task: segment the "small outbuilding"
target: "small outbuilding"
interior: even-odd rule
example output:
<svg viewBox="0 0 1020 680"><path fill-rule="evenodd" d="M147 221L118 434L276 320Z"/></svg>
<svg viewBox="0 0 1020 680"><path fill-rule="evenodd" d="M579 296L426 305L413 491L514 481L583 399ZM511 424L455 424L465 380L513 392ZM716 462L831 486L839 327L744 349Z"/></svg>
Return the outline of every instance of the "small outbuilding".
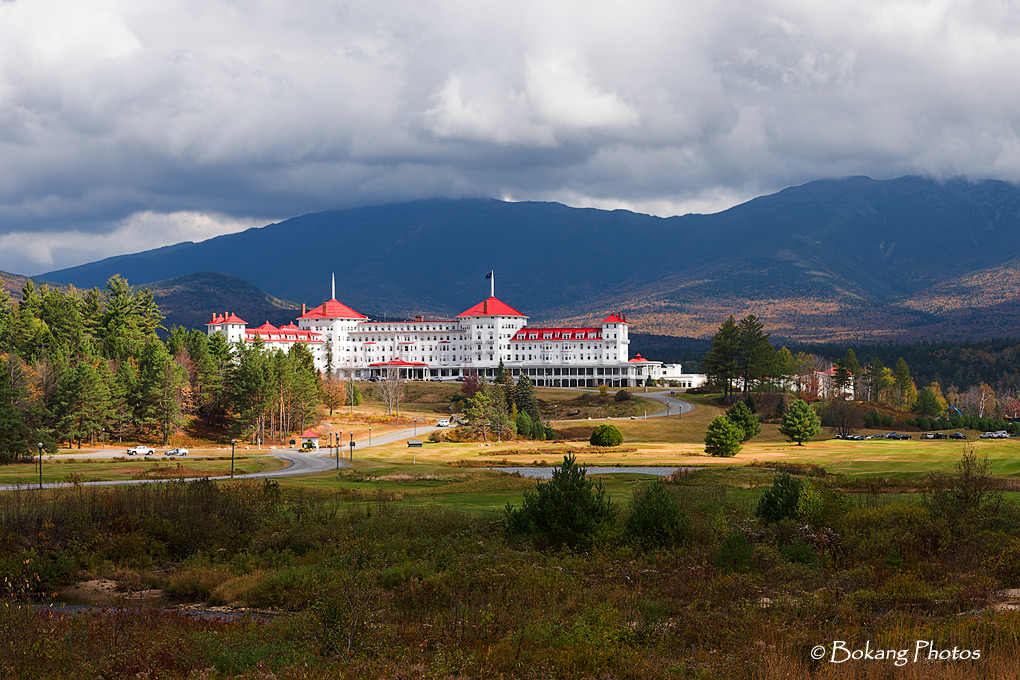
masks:
<svg viewBox="0 0 1020 680"><path fill-rule="evenodd" d="M319 435L310 428L300 435L302 446L303 447L309 442L315 449L319 449Z"/></svg>

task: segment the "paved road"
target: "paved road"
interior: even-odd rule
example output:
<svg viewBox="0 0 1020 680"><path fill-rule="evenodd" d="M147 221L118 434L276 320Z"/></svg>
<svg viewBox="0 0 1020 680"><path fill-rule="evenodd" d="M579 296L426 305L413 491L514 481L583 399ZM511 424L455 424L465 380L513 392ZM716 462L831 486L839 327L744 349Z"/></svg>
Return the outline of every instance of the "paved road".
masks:
<svg viewBox="0 0 1020 680"><path fill-rule="evenodd" d="M659 390L651 392L632 392L633 396L644 398L660 402L668 406L668 411L664 410L656 413L648 414L647 418L674 416L694 411L694 405L688 402L670 395L670 390ZM594 393L599 390L587 388L554 388ZM630 420L631 416L614 418L592 418L592 420ZM573 422L577 423L586 421L575 419L562 419L553 422ZM641 419L646 416L637 416L636 418Z"/></svg>
<svg viewBox="0 0 1020 680"><path fill-rule="evenodd" d="M286 449L272 451L268 454L287 462L285 467L275 470L234 476L234 479L276 478L311 474L337 468L337 460L328 453L329 449L321 449L315 452L303 452L298 450ZM419 426L419 427L373 436L370 444L368 439L355 441L355 456L366 448L384 445L415 437L423 437L435 430L440 429L433 426ZM117 486L165 482L165 479L142 479L138 480L119 480L88 482L81 483L82 486ZM18 485L0 485L0 491L38 488L38 484L26 484ZM107 458L123 455L99 452L95 454L69 454L76 458L90 457ZM45 489L63 488L73 484L63 482L50 482L42 484ZM338 464L342 468L351 466L348 461L342 459ZM229 476L207 477L212 480L229 480ZM349 447L342 450L345 457L349 456ZM183 481L193 481L202 477L184 479ZM165 460L177 460L172 457ZM60 458L70 457L62 455Z"/></svg>

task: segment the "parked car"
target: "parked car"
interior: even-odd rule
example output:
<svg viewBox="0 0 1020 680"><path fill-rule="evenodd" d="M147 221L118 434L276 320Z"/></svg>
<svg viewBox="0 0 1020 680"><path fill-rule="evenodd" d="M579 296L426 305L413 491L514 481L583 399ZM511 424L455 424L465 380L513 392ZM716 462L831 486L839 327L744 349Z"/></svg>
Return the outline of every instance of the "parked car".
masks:
<svg viewBox="0 0 1020 680"><path fill-rule="evenodd" d="M166 451L164 454L166 456L187 456L189 453L189 449L181 447L177 447Z"/></svg>
<svg viewBox="0 0 1020 680"><path fill-rule="evenodd" d="M949 439L960 440L964 440L968 438L964 433L960 432L956 432L949 435Z"/></svg>
<svg viewBox="0 0 1020 680"><path fill-rule="evenodd" d="M887 434L887 438L893 440L908 440L912 439L912 435L907 434L903 433L892 433L888 435Z"/></svg>
<svg viewBox="0 0 1020 680"><path fill-rule="evenodd" d="M442 378L437 376L434 376L429 379L432 382L441 382L442 380Z"/></svg>
<svg viewBox="0 0 1020 680"><path fill-rule="evenodd" d="M442 419L437 421L436 426L440 428L444 428L451 427L451 423L450 420L446 419Z"/></svg>
<svg viewBox="0 0 1020 680"><path fill-rule="evenodd" d="M137 445L126 450L127 455L151 455L154 453L154 449L143 445Z"/></svg>
<svg viewBox="0 0 1020 680"><path fill-rule="evenodd" d="M925 440L932 440L936 438L935 433L929 432L925 432L920 435L920 439Z"/></svg>

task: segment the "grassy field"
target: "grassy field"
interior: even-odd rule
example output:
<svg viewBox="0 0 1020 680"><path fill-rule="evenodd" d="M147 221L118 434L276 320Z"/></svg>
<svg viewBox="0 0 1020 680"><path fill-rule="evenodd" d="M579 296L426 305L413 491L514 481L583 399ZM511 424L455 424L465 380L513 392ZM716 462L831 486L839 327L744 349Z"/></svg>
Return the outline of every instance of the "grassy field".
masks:
<svg viewBox="0 0 1020 680"><path fill-rule="evenodd" d="M418 450L399 443L356 450L352 467L296 478L101 488L78 486L44 492L20 491L0 495L0 574L0 678L337 678L720 678L1014 678L1020 659L1020 571L1020 493L985 494L964 479L954 479L942 495L915 493L929 471L953 472L966 449L988 457L993 475L1020 479L1020 441L842 441L823 436L803 447L788 443L770 424L733 459L711 458L701 452L705 427L722 411L705 397L695 397L696 411L680 417L612 421L625 433L622 446L597 451L583 437L599 420L556 424L568 441L428 442ZM559 463L568 452L587 465L648 465L699 468L649 489L652 475L597 475L614 505L610 518L582 542L551 544L514 533L502 510L507 502L518 506L537 481L481 467ZM85 461L56 456L43 461L46 481L223 474L230 462L220 449L209 456ZM902 648L929 639L939 649L981 649L981 659L933 664L828 663L809 656L813 646L845 639L852 648ZM792 469L799 489L794 514L771 519L755 511L781 469ZM370 403L346 420L336 413L331 427L375 434L408 426ZM59 592L76 592L95 582L107 584L106 607L76 614L47 606ZM35 481L33 465L0 467L0 481ZM269 455L246 453L238 458L239 472L279 463ZM656 489L671 499L679 515L661 515L646 501ZM453 386L423 385L421 414ZM191 607L210 614L262 613L233 620L190 618ZM664 526L682 530L671 542L651 542ZM549 398L567 404L579 393L563 389ZM569 518L560 505L549 505L548 515Z"/></svg>

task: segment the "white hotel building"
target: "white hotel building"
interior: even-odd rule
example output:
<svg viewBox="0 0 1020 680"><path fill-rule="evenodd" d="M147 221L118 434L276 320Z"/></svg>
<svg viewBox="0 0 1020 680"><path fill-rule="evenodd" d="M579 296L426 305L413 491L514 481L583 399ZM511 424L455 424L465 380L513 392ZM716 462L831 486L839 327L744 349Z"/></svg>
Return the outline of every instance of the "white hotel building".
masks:
<svg viewBox="0 0 1020 680"><path fill-rule="evenodd" d="M261 341L266 348L287 351L296 343L307 343L320 370L326 370L330 346L334 371L352 371L356 378L384 377L394 367L410 379L455 379L473 371L492 380L501 361L515 378L526 373L538 386L637 386L650 377L654 379L679 373L679 365L666 366L639 356L629 358L628 325L624 314L612 314L597 325L581 328L540 328L527 326L528 316L492 296L450 319L427 319L421 316L409 321L393 322L373 321L335 299L331 299L310 311L303 307L297 322L277 328L268 323L249 330L245 321L230 313L215 315L207 325L207 334L222 333L230 343Z"/></svg>

